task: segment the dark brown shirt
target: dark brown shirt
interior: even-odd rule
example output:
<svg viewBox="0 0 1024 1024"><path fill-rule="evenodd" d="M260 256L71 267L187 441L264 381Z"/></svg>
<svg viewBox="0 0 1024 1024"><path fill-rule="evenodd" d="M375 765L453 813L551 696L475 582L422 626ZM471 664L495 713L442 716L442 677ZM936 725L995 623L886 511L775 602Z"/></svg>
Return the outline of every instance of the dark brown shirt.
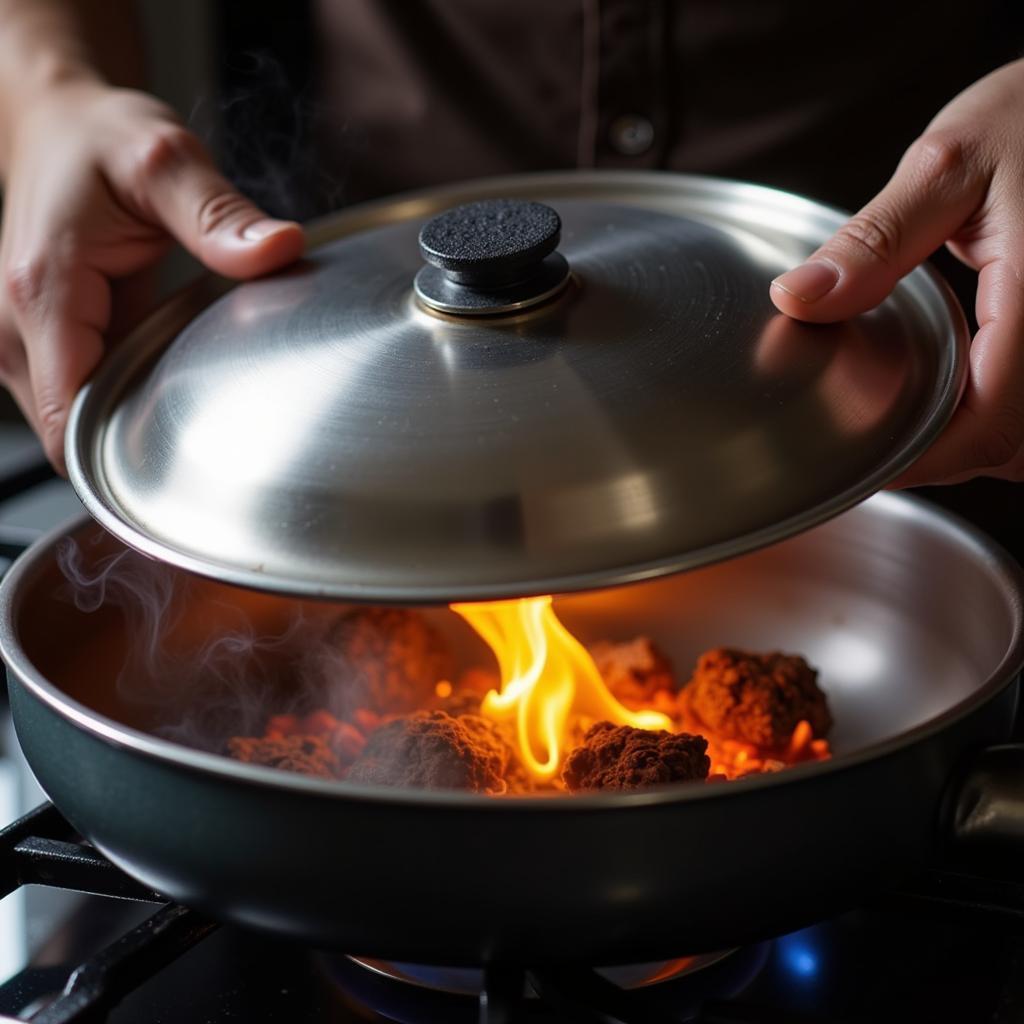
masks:
<svg viewBox="0 0 1024 1024"><path fill-rule="evenodd" d="M943 0L625 0L314 0L319 75L321 167L333 176L338 196L345 202L444 181L520 171L573 167L664 168L724 175L785 187L847 206L857 206L883 184L902 152L944 103L970 82L1017 53L1012 5L995 0L950 3Z"/></svg>

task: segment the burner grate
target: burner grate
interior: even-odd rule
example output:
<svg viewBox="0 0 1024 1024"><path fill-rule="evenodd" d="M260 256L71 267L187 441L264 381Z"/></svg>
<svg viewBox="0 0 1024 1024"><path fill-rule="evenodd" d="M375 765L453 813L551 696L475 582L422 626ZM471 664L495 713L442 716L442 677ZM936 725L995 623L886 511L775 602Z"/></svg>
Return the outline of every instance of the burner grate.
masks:
<svg viewBox="0 0 1024 1024"><path fill-rule="evenodd" d="M96 895L159 904L160 908L145 921L72 970L58 998L29 1018L33 1024L81 1024L103 1020L111 1009L138 986L188 951L216 928L216 924L183 907L167 902L165 898L132 880L77 835L52 804L43 804L0 832L0 899L26 884L44 885ZM0 988L0 1023L21 1019L4 1015L3 993L19 979Z"/></svg>
<svg viewBox="0 0 1024 1024"><path fill-rule="evenodd" d="M167 902L164 898L132 880L89 845L77 839L73 830L52 804L43 804L0 832L0 899L20 886L34 884L52 886L96 895L158 903Z"/></svg>

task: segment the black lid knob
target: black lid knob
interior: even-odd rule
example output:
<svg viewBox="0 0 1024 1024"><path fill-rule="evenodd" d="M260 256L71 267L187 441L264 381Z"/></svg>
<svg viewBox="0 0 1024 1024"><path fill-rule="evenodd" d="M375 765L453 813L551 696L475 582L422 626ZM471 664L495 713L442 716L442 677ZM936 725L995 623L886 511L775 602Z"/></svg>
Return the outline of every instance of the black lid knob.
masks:
<svg viewBox="0 0 1024 1024"><path fill-rule="evenodd" d="M433 308L449 312L476 315L522 309L545 299L563 286L568 278L568 264L554 251L560 240L561 220L555 210L535 201L512 199L491 199L455 207L426 222L419 234L419 250L429 266L422 269L416 278L416 291L422 301Z"/></svg>
<svg viewBox="0 0 1024 1024"><path fill-rule="evenodd" d="M549 254L554 251L560 239L561 221L555 210L539 202L511 199L493 199L457 206L432 219L422 227L419 237L420 253L428 263L445 271L450 279L466 285L492 285L515 282L528 275Z"/></svg>

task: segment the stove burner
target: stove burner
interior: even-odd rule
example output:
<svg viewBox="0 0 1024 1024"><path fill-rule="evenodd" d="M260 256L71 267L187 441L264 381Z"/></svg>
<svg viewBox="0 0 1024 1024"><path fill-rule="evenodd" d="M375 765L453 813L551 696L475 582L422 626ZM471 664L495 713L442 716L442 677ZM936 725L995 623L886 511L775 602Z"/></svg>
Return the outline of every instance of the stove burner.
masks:
<svg viewBox="0 0 1024 1024"><path fill-rule="evenodd" d="M417 986L456 995L478 995L485 986L485 971L481 968L460 968L403 963L369 958L349 957L351 961L387 978ZM628 991L668 982L696 972L717 963L738 950L728 950L719 952L650 963L596 968L595 973L619 988Z"/></svg>
<svg viewBox="0 0 1024 1024"><path fill-rule="evenodd" d="M353 1004L400 1024L499 1024L523 1020L535 1021L590 1020L616 1024L643 1024L669 1020L680 1022L696 1019L705 1003L734 998L756 978L768 960L772 944L767 942L745 948L660 962L595 969L571 966L527 968L497 963L486 968L454 968L390 962L368 958L320 956L323 965Z"/></svg>

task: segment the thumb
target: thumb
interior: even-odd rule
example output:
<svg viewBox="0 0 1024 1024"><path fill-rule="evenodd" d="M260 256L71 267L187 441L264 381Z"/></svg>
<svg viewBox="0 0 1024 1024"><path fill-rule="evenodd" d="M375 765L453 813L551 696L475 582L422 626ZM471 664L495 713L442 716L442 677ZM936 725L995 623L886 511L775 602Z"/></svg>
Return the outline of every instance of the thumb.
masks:
<svg viewBox="0 0 1024 1024"><path fill-rule="evenodd" d="M985 175L972 161L966 145L948 132L933 132L922 137L908 150L885 188L803 264L772 281L770 297L779 310L797 319L814 322L830 322L846 319L877 306L893 289L898 281L948 240L972 215L984 197Z"/></svg>
<svg viewBox="0 0 1024 1024"><path fill-rule="evenodd" d="M183 127L171 124L162 127L144 148L139 171L143 205L185 248L210 269L230 277L247 278L270 272L299 258L303 251L305 238L298 223L270 218L231 185L215 167L199 140Z"/></svg>

